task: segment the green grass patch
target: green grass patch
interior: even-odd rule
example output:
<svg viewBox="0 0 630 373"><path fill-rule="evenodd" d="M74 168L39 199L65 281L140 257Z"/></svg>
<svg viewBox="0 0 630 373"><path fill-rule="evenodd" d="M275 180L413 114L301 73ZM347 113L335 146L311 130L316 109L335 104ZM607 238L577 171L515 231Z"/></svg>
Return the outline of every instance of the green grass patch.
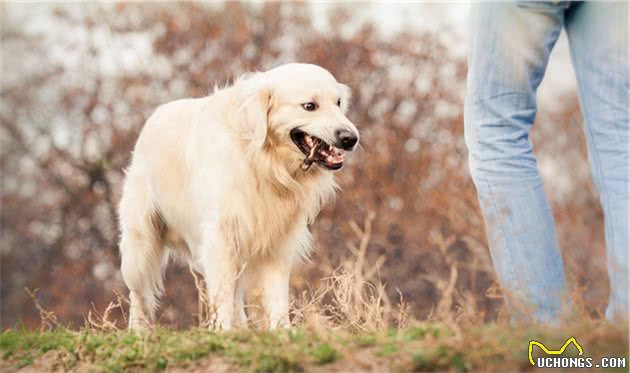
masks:
<svg viewBox="0 0 630 373"><path fill-rule="evenodd" d="M391 342L382 345L379 350L378 353L379 356L389 356L394 354L398 352L398 347L395 343Z"/></svg>
<svg viewBox="0 0 630 373"><path fill-rule="evenodd" d="M336 360L338 356L336 349L331 346L327 343L323 343L318 345L313 349L311 354L315 359L316 363L321 365L330 363Z"/></svg>

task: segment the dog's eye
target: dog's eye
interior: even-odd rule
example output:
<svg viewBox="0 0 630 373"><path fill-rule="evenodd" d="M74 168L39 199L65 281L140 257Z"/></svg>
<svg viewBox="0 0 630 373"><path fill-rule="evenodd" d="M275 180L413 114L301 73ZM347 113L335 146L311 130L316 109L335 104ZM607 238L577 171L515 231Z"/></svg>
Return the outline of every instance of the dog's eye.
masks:
<svg viewBox="0 0 630 373"><path fill-rule="evenodd" d="M341 104L341 100L340 97L337 101L337 106L339 106L340 108Z"/></svg>
<svg viewBox="0 0 630 373"><path fill-rule="evenodd" d="M318 107L319 106L315 103L313 102L310 102L302 104L302 107L307 111L315 111Z"/></svg>

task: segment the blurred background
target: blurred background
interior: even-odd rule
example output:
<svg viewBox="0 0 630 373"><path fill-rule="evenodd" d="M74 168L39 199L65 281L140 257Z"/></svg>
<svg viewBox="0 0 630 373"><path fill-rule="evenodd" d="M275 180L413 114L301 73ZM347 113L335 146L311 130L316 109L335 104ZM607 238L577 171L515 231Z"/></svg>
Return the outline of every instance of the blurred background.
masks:
<svg viewBox="0 0 630 373"><path fill-rule="evenodd" d="M354 97L349 117L362 130L362 148L338 175L342 189L335 203L328 204L312 227L317 245L311 262L298 265L292 277L293 295L314 288L350 255L347 244L357 240L351 222L360 224L374 212L366 260L378 265L378 274L392 300L404 299L413 318L429 318L455 266L457 274L450 306L454 311L472 307L481 320L501 318L502 304L489 257L483 225L467 168L467 155L463 138L463 98L465 93L468 4L357 3L342 5L331 3L226 3L206 4L6 4L0 4L0 142L1 188L0 243L1 297L0 320L3 329L21 322L28 326L39 325L39 314L25 288L39 289L37 297L43 307L56 313L61 323L80 327L92 304L100 310L115 297L114 290L127 294L119 270L117 210L123 172L143 122L158 105L180 98L205 96L217 82L224 83L249 70L265 70L286 62L300 61L321 65L353 89ZM591 184L573 75L564 35L557 45L539 95L539 112L532 139L553 207L570 283L589 313L597 315L605 305L608 289L604 257L603 220L596 194ZM167 289L159 317L162 324L184 327L194 322L196 290L188 268L171 266L167 272Z"/></svg>

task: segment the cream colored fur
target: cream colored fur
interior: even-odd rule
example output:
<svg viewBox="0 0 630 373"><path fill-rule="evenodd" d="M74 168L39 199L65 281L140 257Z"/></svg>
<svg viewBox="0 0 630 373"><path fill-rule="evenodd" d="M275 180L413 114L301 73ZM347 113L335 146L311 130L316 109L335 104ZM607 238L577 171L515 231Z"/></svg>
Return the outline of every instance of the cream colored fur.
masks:
<svg viewBox="0 0 630 373"><path fill-rule="evenodd" d="M349 99L349 89L336 81L329 72L318 66L303 64L287 64L267 72L250 74L229 87L217 90L208 97L178 100L159 107L147 121L135 147L131 164L127 171L119 210L122 235L120 244L122 277L130 290L130 328L142 328L152 324L163 285L163 271L171 255L183 258L204 274L210 299L216 317L213 327L225 330L245 322L244 301L246 294L259 294L269 327L289 326L289 274L296 259L307 256L312 244L308 228L323 204L333 196L336 188L332 172L315 165L306 172L299 168L305 157L290 139L289 132L297 127L332 144L337 129L357 130L345 115ZM308 112L300 105L315 100L319 103L318 111ZM336 106L340 97L342 106Z"/></svg>

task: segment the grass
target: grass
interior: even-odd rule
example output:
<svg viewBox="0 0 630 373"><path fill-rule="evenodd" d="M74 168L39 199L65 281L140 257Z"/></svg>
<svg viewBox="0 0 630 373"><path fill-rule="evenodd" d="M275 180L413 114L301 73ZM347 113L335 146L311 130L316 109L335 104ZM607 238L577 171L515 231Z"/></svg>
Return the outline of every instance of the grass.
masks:
<svg viewBox="0 0 630 373"><path fill-rule="evenodd" d="M457 332L442 324L422 323L399 330L392 329L379 332L353 332L337 329L320 330L296 329L273 332L246 330L224 333L215 333L200 329L180 331L160 328L141 334L119 331L107 332L90 330L74 331L59 329L44 332L14 329L5 330L0 336L1 371L7 372L30 366L48 370L113 372L126 371L183 371L195 368L211 370L221 365L227 371L269 372L374 370L402 372L411 371L519 371L532 369L527 354L529 340L533 338L551 347L560 347L569 336L575 336L582 346L586 357L615 356L628 357L628 338L625 330L606 324L576 326L568 331L538 328L521 328L495 324L479 325Z"/></svg>

